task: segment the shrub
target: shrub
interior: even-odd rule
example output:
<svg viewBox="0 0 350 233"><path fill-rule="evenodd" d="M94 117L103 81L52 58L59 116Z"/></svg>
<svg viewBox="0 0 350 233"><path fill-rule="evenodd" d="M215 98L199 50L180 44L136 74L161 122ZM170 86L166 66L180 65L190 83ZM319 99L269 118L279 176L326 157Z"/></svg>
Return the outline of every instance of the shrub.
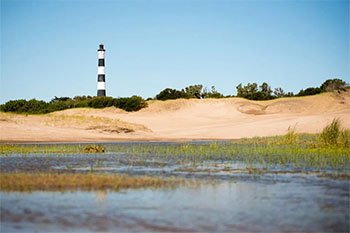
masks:
<svg viewBox="0 0 350 233"><path fill-rule="evenodd" d="M203 85L199 85L201 84L197 85L191 85L185 88L185 90L180 91L186 94L183 96L186 98L195 98L199 99L203 98Z"/></svg>
<svg viewBox="0 0 350 233"><path fill-rule="evenodd" d="M114 102L114 99L111 97L106 97L102 96L100 97L96 97L91 100L88 104L89 107L96 108L103 108L113 106Z"/></svg>
<svg viewBox="0 0 350 233"><path fill-rule="evenodd" d="M127 111L137 111L147 106L146 101L142 98L138 96L134 96L126 98L120 98L116 99L111 97L87 97L83 96L81 97L74 97L74 99L67 97L56 97L49 102L38 100L33 99L28 101L23 99L19 100L13 100L9 101L4 104L0 105L0 111L7 112L38 114L47 113L62 110L79 107L83 107L102 108L113 106L123 109Z"/></svg>
<svg viewBox="0 0 350 233"><path fill-rule="evenodd" d="M242 84L239 84L237 87L236 85L237 92L237 96L252 100L266 100L273 99L276 97L272 95L271 96L272 92L271 87L266 83L265 82L263 83L258 88L258 84L256 83L249 83L245 86L242 86Z"/></svg>
<svg viewBox="0 0 350 233"><path fill-rule="evenodd" d="M338 90L345 90L346 86L347 86L346 82L340 79L329 79L327 80L319 87L323 90L321 91L328 92Z"/></svg>
<svg viewBox="0 0 350 233"><path fill-rule="evenodd" d="M158 94L157 94L155 98L158 100L166 100L173 99L186 98L186 94L182 91L177 90L175 89L167 88L163 90Z"/></svg>
<svg viewBox="0 0 350 233"><path fill-rule="evenodd" d="M27 101L23 99L19 99L21 100L11 100L7 102L6 103L1 105L1 111L6 112L14 112L21 113L22 111L23 106L27 103Z"/></svg>
<svg viewBox="0 0 350 233"><path fill-rule="evenodd" d="M137 111L148 106L146 102L142 97L138 96L131 96L133 97L123 98L113 99L113 105L118 108L120 108L126 111Z"/></svg>
<svg viewBox="0 0 350 233"><path fill-rule="evenodd" d="M298 96L306 96L319 94L323 92L321 88L315 87L317 88L312 87L308 87L310 88L306 88L304 91L303 89L301 90L300 91L297 95Z"/></svg>
<svg viewBox="0 0 350 233"><path fill-rule="evenodd" d="M202 94L202 97L205 98L224 98L224 95L218 92L215 88L215 86L212 86L211 89L211 91L207 91L207 89L205 88Z"/></svg>
<svg viewBox="0 0 350 233"><path fill-rule="evenodd" d="M47 113L48 111L47 107L48 105L49 104L44 101L33 99L29 100L29 101L21 99L22 100L13 100L9 101L2 105L1 106L1 111L7 112L26 113L34 114Z"/></svg>

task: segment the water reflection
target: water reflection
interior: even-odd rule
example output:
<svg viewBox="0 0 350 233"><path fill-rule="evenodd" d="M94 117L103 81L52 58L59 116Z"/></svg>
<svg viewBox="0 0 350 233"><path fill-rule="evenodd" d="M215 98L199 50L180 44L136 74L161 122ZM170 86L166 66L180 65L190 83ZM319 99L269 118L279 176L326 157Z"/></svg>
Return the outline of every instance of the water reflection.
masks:
<svg viewBox="0 0 350 233"><path fill-rule="evenodd" d="M335 180L307 175L262 175L260 179L254 180L224 180L214 183L207 183L194 187L183 187L173 190L148 190L132 190L121 192L65 192L1 193L1 232L31 232L56 231L83 232L105 231L109 232L122 231L156 232L161 231L183 231L187 232L196 231L214 231L218 232L237 231L279 232L284 231L311 231L316 232L349 231L349 184L347 180Z"/></svg>

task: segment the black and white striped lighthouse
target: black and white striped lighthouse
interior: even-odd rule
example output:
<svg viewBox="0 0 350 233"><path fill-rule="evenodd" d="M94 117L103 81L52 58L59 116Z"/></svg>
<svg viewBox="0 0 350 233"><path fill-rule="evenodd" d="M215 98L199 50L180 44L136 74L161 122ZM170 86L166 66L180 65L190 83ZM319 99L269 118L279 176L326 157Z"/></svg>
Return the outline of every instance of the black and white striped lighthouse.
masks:
<svg viewBox="0 0 350 233"><path fill-rule="evenodd" d="M106 92L105 77L105 52L104 45L102 44L99 45L98 54L98 73L97 92L97 96L106 96Z"/></svg>

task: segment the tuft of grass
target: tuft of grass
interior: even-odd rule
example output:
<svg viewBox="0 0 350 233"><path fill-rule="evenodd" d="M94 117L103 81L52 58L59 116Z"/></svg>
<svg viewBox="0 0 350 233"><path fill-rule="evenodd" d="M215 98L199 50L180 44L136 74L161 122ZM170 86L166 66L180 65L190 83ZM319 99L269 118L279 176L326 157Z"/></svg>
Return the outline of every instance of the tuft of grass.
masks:
<svg viewBox="0 0 350 233"><path fill-rule="evenodd" d="M159 188L163 187L167 188L171 188L177 185L183 184L183 180L171 178L166 179L157 177L143 176L137 177L133 177L125 175L93 174L81 174L37 173L0 173L0 191L20 191L24 192L39 191L56 191L79 190L110 190L117 191L121 189L155 188Z"/></svg>
<svg viewBox="0 0 350 233"><path fill-rule="evenodd" d="M103 153L105 152L105 148L99 145L88 145L84 147L83 150L84 153Z"/></svg>
<svg viewBox="0 0 350 233"><path fill-rule="evenodd" d="M286 135L284 135L284 144L297 144L299 139L299 135L296 132L296 126L292 127L289 126Z"/></svg>
<svg viewBox="0 0 350 233"><path fill-rule="evenodd" d="M342 145L346 148L350 148L350 129L343 129L340 134L339 139L338 137L339 143L340 144Z"/></svg>
<svg viewBox="0 0 350 233"><path fill-rule="evenodd" d="M323 129L319 137L319 142L320 140L321 145L328 147L349 147L350 143L350 133L349 129L344 128L344 130L341 126L341 121L337 118L336 118L332 120L332 122Z"/></svg>

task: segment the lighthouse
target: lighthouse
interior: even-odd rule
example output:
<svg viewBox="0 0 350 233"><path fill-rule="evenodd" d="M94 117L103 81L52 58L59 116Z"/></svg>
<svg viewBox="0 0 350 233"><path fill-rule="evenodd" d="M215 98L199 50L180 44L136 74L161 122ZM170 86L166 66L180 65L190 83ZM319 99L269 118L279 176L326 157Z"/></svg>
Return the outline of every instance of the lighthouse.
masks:
<svg viewBox="0 0 350 233"><path fill-rule="evenodd" d="M105 52L104 45L102 44L99 45L98 54L98 73L97 92L97 96L106 96L106 92L105 77Z"/></svg>

